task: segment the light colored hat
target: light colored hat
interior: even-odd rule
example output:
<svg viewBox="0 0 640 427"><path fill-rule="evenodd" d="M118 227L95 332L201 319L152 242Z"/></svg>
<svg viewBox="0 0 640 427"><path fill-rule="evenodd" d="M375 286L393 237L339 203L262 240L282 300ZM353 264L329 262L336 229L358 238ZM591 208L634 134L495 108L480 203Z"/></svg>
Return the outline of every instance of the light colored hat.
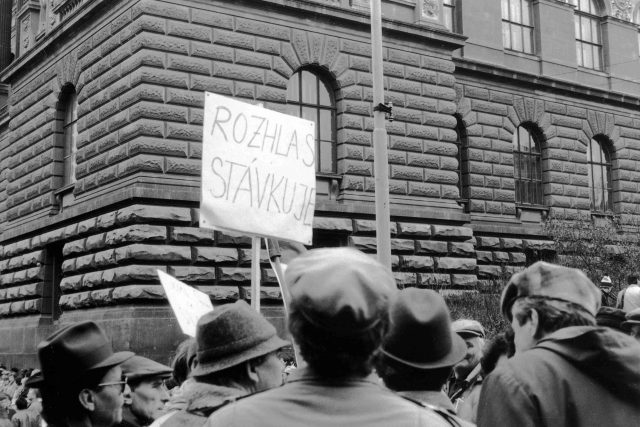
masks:
<svg viewBox="0 0 640 427"><path fill-rule="evenodd" d="M612 284L612 281L610 277L608 276L603 276L603 277L600 282L601 283Z"/></svg>
<svg viewBox="0 0 640 427"><path fill-rule="evenodd" d="M212 311L203 315L198 321L196 328L197 354L198 364L192 372L192 376L201 376L220 371L257 357L266 355L290 344L278 337L274 326L245 302L241 300L234 303L218 306Z"/></svg>
<svg viewBox="0 0 640 427"><path fill-rule="evenodd" d="M539 261L522 271L513 275L503 291L501 299L501 309L506 319L511 319L511 307L517 299L529 296L540 296L570 302L580 306L590 313L595 316L601 304L601 292L581 270Z"/></svg>
<svg viewBox="0 0 640 427"><path fill-rule="evenodd" d="M464 337L469 335L478 337L485 338L485 332L483 327L478 321L470 319L460 319L452 322L452 328L454 332L455 332L464 338Z"/></svg>
<svg viewBox="0 0 640 427"><path fill-rule="evenodd" d="M370 256L351 248L326 248L312 250L294 259L287 269L285 276L291 295L291 311L298 311L312 324L318 328L343 336L356 335L372 328L386 315L390 299L397 291L395 281L390 271Z"/></svg>

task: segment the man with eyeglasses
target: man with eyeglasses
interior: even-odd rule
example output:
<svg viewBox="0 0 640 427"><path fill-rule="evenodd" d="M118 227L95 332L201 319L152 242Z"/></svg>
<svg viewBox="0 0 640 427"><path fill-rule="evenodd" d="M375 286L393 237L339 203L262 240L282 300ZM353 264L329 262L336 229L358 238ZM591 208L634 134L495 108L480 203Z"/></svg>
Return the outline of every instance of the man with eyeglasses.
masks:
<svg viewBox="0 0 640 427"><path fill-rule="evenodd" d="M170 399L169 393L164 383L165 379L171 376L172 370L169 366L163 365L150 359L136 355L121 365L130 389L130 396L125 396L125 406L123 412L123 420L119 427L145 427L164 414L166 404Z"/></svg>
<svg viewBox="0 0 640 427"><path fill-rule="evenodd" d="M122 376L121 364L133 356L131 352L113 352L111 345L104 331L93 321L84 321L62 328L51 335L38 345L38 357L42 373L27 380L27 387L40 388L43 407L43 417L49 426L60 427L111 427L122 421L123 393L126 383Z"/></svg>

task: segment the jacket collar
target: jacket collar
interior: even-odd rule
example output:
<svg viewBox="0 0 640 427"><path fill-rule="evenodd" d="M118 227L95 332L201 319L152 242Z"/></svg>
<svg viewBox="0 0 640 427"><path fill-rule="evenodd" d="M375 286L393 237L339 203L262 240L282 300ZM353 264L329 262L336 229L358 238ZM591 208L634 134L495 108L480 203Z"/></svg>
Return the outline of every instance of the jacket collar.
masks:
<svg viewBox="0 0 640 427"><path fill-rule="evenodd" d="M195 382L186 390L183 396L187 403L186 410L190 412L210 408L215 408L247 394L246 390L198 382Z"/></svg>

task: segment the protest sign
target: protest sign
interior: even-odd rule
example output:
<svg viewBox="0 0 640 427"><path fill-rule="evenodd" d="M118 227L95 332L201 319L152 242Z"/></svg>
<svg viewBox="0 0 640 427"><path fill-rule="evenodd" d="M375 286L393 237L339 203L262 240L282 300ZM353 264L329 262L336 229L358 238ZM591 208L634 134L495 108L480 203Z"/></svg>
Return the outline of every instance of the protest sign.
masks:
<svg viewBox="0 0 640 427"><path fill-rule="evenodd" d="M187 335L195 337L197 322L202 315L213 310L213 306L208 295L185 284L171 276L157 269L157 272L168 299L183 332Z"/></svg>
<svg viewBox="0 0 640 427"><path fill-rule="evenodd" d="M200 223L202 227L240 232L247 235L269 237L311 244L315 197L315 124L310 121L283 114L212 93L206 93L205 98L203 137L202 186L200 210Z"/></svg>

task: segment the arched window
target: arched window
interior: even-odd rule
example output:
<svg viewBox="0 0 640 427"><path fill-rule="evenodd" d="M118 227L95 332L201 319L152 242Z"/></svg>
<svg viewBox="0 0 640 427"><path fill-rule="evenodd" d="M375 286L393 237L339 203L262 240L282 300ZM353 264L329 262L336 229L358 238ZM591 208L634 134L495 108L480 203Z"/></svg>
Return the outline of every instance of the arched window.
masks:
<svg viewBox="0 0 640 427"><path fill-rule="evenodd" d="M575 27L576 49L577 62L579 66L598 70L602 69L602 42L600 26L599 10L594 0L569 0L576 8L574 17Z"/></svg>
<svg viewBox="0 0 640 427"><path fill-rule="evenodd" d="M517 204L536 205L543 205L541 148L539 143L530 130L526 127L521 125L517 129L513 137L514 163L515 191L515 199Z"/></svg>
<svg viewBox="0 0 640 427"><path fill-rule="evenodd" d="M466 129L462 120L459 116L456 115L457 124L455 129L457 137L458 155L457 154L458 164L458 185L461 199L466 200L469 198L469 178L468 155L468 146Z"/></svg>
<svg viewBox="0 0 640 427"><path fill-rule="evenodd" d="M77 112L78 110L77 95L73 86L65 86L60 97L58 121L62 121L60 130L63 144L63 174L62 187L67 187L76 182L75 174L76 164L77 141L78 131L77 126L78 116Z"/></svg>
<svg viewBox="0 0 640 427"><path fill-rule="evenodd" d="M531 54L534 52L533 41L533 22L531 10L531 0L501 0L502 10L502 24L503 44L504 48L512 50Z"/></svg>
<svg viewBox="0 0 640 427"><path fill-rule="evenodd" d="M591 204L591 210L598 212L605 212L613 210L613 196L611 166L611 157L608 151L603 147L603 143L595 139L591 139L589 144L587 156Z"/></svg>
<svg viewBox="0 0 640 427"><path fill-rule="evenodd" d="M334 91L330 86L320 75L309 69L301 69L292 75L288 83L287 92L288 113L313 121L316 125L316 153L317 195L332 198L337 192L338 185L335 176L337 171L336 136L336 113Z"/></svg>

